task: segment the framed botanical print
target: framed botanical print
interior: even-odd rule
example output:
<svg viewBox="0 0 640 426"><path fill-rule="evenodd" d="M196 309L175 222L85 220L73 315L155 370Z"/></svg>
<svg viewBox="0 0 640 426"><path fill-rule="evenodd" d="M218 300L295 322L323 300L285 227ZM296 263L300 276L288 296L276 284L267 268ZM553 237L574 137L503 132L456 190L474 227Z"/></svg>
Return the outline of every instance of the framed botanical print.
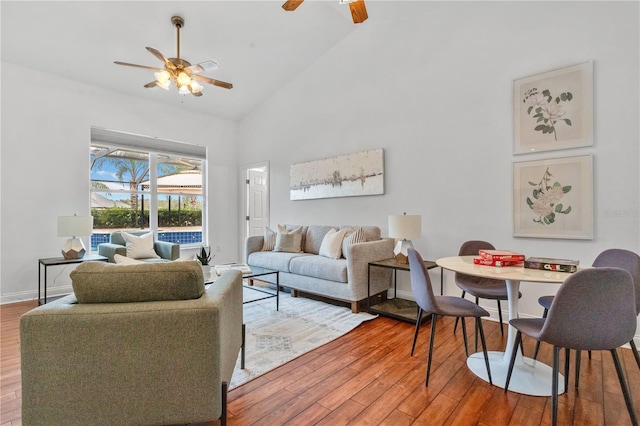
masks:
<svg viewBox="0 0 640 426"><path fill-rule="evenodd" d="M514 115L514 153L518 154L588 146L593 145L593 62L584 63L523 78L514 81L513 95Z"/></svg>
<svg viewBox="0 0 640 426"><path fill-rule="evenodd" d="M514 236L519 237L582 239L593 239L593 155L588 155L519 162L513 163L513 216Z"/></svg>

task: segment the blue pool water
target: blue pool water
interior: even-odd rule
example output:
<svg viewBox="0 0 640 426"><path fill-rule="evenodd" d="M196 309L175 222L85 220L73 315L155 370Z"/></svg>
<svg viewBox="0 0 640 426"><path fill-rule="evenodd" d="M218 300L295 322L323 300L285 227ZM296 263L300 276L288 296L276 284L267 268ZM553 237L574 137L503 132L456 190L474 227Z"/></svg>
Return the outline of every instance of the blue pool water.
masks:
<svg viewBox="0 0 640 426"><path fill-rule="evenodd" d="M202 231L177 231L175 232L160 232L158 235L158 240L163 241L177 243L184 245L185 244L195 244L202 243ZM91 237L91 250L93 251L97 250L98 243L109 243L110 233L94 233Z"/></svg>

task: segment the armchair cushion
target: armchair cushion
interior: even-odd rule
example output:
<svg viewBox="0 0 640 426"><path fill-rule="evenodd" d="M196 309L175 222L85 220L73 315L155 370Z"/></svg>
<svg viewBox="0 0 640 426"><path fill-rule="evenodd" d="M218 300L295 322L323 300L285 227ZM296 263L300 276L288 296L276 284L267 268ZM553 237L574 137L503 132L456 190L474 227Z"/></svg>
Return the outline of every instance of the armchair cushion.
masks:
<svg viewBox="0 0 640 426"><path fill-rule="evenodd" d="M135 259L159 258L154 249L154 240L153 233L149 232L139 236L123 232L122 235L124 237L126 244L127 257Z"/></svg>
<svg viewBox="0 0 640 426"><path fill-rule="evenodd" d="M142 263L138 264L113 264L101 262L84 262L71 272L72 286L78 303L112 303L158 301L198 299L204 292L204 280L201 265L196 261L186 261L155 264Z"/></svg>

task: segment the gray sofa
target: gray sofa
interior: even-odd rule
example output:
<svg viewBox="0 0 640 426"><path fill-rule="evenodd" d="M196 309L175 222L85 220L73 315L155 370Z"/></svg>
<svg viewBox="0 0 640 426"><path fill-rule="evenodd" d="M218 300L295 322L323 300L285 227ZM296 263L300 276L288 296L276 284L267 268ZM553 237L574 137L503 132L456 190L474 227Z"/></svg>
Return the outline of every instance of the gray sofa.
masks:
<svg viewBox="0 0 640 426"><path fill-rule="evenodd" d="M98 254L108 258L108 262L113 263L115 254L126 256L127 252L126 243L121 231L116 231L110 234L110 242L98 244ZM147 262L152 262L174 260L178 259L180 256L180 245L176 243L160 241L154 241L154 249L156 253L160 258L158 259L143 259ZM132 231L127 233L137 236L140 236L149 232L149 230L143 231Z"/></svg>
<svg viewBox="0 0 640 426"><path fill-rule="evenodd" d="M226 405L226 384L230 381L242 342L243 305L241 272L227 271L209 288L205 290L201 267L196 261L145 264L111 264L103 262L84 262L71 273L74 294L36 308L23 315L20 321L22 388L22 420L25 425L69 425L180 424L212 421L221 418L224 425Z"/></svg>
<svg viewBox="0 0 640 426"><path fill-rule="evenodd" d="M347 246L342 258L334 259L318 255L324 237L332 228L338 230L346 227L315 225L302 226L302 252L292 252L263 251L264 236L252 236L247 238L245 244L245 261L247 265L279 270L279 285L292 289L292 295L296 296L298 291L321 296L337 300L349 302L354 313L359 311L359 303L368 297L368 262L393 258L394 239L380 237L380 228L373 226L362 226L366 237L366 242ZM371 296L380 294L384 297L391 284L391 271L383 268L371 268L370 291ZM293 230L300 225L286 225L287 230ZM269 276L265 276L264 281L275 283Z"/></svg>

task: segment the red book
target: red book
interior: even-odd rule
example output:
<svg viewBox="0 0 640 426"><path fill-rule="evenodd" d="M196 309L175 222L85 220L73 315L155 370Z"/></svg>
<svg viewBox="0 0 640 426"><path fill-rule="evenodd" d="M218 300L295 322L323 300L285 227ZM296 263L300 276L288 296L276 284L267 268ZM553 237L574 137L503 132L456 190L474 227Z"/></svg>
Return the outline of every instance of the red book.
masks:
<svg viewBox="0 0 640 426"><path fill-rule="evenodd" d="M525 255L508 250L490 250L480 249L479 254L482 258L490 260L496 260L518 262L523 262L525 259Z"/></svg>
<svg viewBox="0 0 640 426"><path fill-rule="evenodd" d="M493 266L497 267L510 266L521 264L522 262L518 261L500 260L487 259L482 257L477 257L473 259L474 264L488 266Z"/></svg>

